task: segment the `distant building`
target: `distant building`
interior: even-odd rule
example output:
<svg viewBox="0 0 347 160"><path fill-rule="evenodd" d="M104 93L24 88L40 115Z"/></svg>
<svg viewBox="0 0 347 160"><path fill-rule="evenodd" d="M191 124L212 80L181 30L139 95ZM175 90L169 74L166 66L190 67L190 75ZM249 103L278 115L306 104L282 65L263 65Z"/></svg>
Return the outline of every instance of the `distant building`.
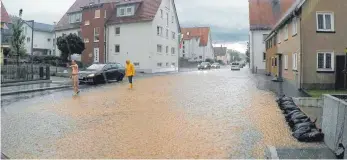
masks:
<svg viewBox="0 0 347 160"><path fill-rule="evenodd" d="M31 51L32 44L33 45L33 49L33 55L53 55L54 49L54 40L55 42L54 35L54 30L53 32L54 26L52 25L42 23L34 22L34 33L33 31L34 38L32 38L32 22L25 21L27 22L25 23L24 23L22 27L24 36L25 36L24 44L27 54L31 55L32 51ZM33 44L32 43L32 39L33 40Z"/></svg>
<svg viewBox="0 0 347 160"><path fill-rule="evenodd" d="M222 47L222 46L220 47L216 47L212 48L214 49L214 52L215 60L220 61L222 61L224 64L228 64L230 60L230 59L227 58L230 57L226 55L228 55L227 52L227 47Z"/></svg>
<svg viewBox="0 0 347 160"><path fill-rule="evenodd" d="M4 56L4 51L5 52L9 52L10 44L10 39L12 35L11 30L11 21L9 16L6 10L4 5L3 4L1 0L1 16L0 21L1 33L0 40L1 44L1 48L0 51L1 51L0 55L1 57L0 64L2 64ZM6 54L8 53L5 53Z"/></svg>
<svg viewBox="0 0 347 160"><path fill-rule="evenodd" d="M276 20L280 18L282 14L284 14L293 3L296 0L249 0L249 12L250 30L249 34L250 62L250 67L253 73L265 73L265 64L267 57L266 58L265 44L264 40L268 35L271 31L273 26L276 22Z"/></svg>
<svg viewBox="0 0 347 160"><path fill-rule="evenodd" d="M214 53L212 43L211 32L209 27L196 27L194 28L181 28L181 32L183 36L182 48L181 49L180 53L180 57L188 60L193 62L204 61L207 59L214 59Z"/></svg>

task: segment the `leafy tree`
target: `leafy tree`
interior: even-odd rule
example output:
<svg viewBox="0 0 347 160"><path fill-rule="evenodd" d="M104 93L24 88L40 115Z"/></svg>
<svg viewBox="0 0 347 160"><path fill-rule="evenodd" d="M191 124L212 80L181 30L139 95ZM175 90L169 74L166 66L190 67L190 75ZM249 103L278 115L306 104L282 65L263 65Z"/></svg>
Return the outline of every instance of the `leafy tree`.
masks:
<svg viewBox="0 0 347 160"><path fill-rule="evenodd" d="M16 19L14 24L12 26L12 35L10 43L11 43L11 50L10 55L13 56L17 56L17 59L18 61L20 56L24 56L26 53L26 51L24 47L24 43L25 37L23 34L23 32L22 28L24 21L19 18L20 19Z"/></svg>
<svg viewBox="0 0 347 160"><path fill-rule="evenodd" d="M246 62L248 62L249 64L250 58L250 49L249 42L247 42L247 47L246 54L247 58L246 56Z"/></svg>
<svg viewBox="0 0 347 160"><path fill-rule="evenodd" d="M57 44L58 48L62 53L61 52L61 57L63 61L67 61L72 58L71 57L72 54L82 54L85 48L84 42L82 40L77 34L70 34L67 36L63 35L63 36L57 38Z"/></svg>
<svg viewBox="0 0 347 160"><path fill-rule="evenodd" d="M227 51L231 58L231 62L236 61L241 61L242 60L240 56L241 53L235 50L229 50Z"/></svg>
<svg viewBox="0 0 347 160"><path fill-rule="evenodd" d="M205 61L207 62L214 63L214 60L209 58L208 57Z"/></svg>

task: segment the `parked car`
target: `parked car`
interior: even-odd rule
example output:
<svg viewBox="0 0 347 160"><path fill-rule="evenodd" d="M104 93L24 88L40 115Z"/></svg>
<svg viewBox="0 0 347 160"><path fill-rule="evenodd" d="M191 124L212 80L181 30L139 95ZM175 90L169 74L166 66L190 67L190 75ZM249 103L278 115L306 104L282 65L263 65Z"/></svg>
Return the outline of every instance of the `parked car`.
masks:
<svg viewBox="0 0 347 160"><path fill-rule="evenodd" d="M198 66L198 70L211 69L211 64L208 62L203 62L199 65Z"/></svg>
<svg viewBox="0 0 347 160"><path fill-rule="evenodd" d="M93 64L90 66L84 71L80 71L79 74L79 79L80 83L96 84L109 82L110 81L122 81L124 77L125 73L125 67L122 65L118 63L108 63L106 64Z"/></svg>
<svg viewBox="0 0 347 160"><path fill-rule="evenodd" d="M240 64L235 62L231 64L231 70L240 70Z"/></svg>
<svg viewBox="0 0 347 160"><path fill-rule="evenodd" d="M214 68L219 69L220 68L220 64L218 63L213 63L211 66L211 68Z"/></svg>

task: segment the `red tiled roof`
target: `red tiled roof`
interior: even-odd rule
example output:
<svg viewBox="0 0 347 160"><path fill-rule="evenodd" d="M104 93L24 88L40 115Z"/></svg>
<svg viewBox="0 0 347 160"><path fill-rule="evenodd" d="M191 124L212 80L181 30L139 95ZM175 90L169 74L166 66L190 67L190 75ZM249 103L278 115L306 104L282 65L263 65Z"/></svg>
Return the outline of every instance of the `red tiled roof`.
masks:
<svg viewBox="0 0 347 160"><path fill-rule="evenodd" d="M208 27L198 27L194 28L181 28L181 32L183 35L183 40L189 40L193 38L199 37L200 39L200 46L207 46L210 30L210 28ZM187 34L189 31L189 35Z"/></svg>
<svg viewBox="0 0 347 160"><path fill-rule="evenodd" d="M1 0L1 18L0 16L1 22L10 23L10 21L11 23L10 18L6 10L4 5L3 4Z"/></svg>
<svg viewBox="0 0 347 160"><path fill-rule="evenodd" d="M118 5L126 3L134 3L133 1L135 1L137 5L134 16L121 17L117 17L117 15L115 14L112 15L108 21L107 24L111 24L130 23L146 21L152 21L154 18L157 12L162 1L163 0L130 0L132 1L127 0L120 0L119 4L117 1L116 6L118 3ZM115 13L118 13L116 11L115 9Z"/></svg>
<svg viewBox="0 0 347 160"><path fill-rule="evenodd" d="M262 29L271 30L273 26L282 16L290 7L296 0L249 0L249 17L250 29L253 30L258 29Z"/></svg>

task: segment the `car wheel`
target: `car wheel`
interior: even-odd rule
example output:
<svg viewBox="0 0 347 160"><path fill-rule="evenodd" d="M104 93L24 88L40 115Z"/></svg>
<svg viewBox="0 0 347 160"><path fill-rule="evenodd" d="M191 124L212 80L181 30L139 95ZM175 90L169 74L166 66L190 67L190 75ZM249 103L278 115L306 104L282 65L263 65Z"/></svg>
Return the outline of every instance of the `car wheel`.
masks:
<svg viewBox="0 0 347 160"><path fill-rule="evenodd" d="M121 75L117 78L117 82L122 81L123 81L124 75L123 74L119 74Z"/></svg>

